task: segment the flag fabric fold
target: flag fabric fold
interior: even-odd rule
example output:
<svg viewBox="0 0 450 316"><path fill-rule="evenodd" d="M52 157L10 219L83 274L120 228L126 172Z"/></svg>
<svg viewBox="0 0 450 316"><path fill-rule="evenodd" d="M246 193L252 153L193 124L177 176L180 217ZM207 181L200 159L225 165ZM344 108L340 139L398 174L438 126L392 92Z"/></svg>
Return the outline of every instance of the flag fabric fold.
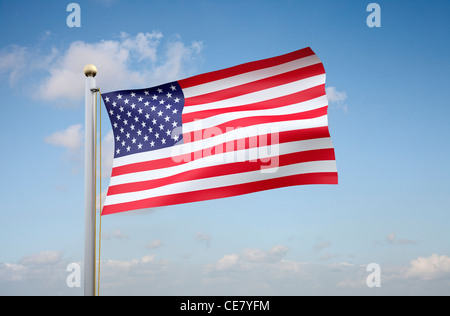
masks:
<svg viewBox="0 0 450 316"><path fill-rule="evenodd" d="M111 123L114 135L114 160L110 183L103 209L103 215L127 211L229 197L289 186L315 184L338 184L338 178L334 149L329 132L327 114L328 102L325 90L325 70L320 60L309 47L283 55L191 77L151 88L113 91L102 95Z"/></svg>

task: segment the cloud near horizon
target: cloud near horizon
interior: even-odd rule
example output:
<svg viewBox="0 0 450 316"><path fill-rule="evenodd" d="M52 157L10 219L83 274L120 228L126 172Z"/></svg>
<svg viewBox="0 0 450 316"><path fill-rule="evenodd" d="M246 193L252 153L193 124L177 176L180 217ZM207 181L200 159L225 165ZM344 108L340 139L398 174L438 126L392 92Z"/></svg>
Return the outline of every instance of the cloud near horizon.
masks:
<svg viewBox="0 0 450 316"><path fill-rule="evenodd" d="M157 258L155 254L148 254L138 259L122 260L102 259L102 277L101 290L104 295L177 295L231 295L283 295L284 293L319 294L335 293L336 287L344 294L357 295L374 293L374 289L368 288L365 281L367 276L366 265L342 262L338 263L318 264L310 262L303 262L287 259L288 249L285 245L277 245L268 250L254 249L244 249L240 252L223 256L214 263L202 265L186 262L182 264L164 259ZM68 273L66 267L70 262L65 258L63 252L54 250L25 256L16 262L0 262L0 294L17 295L53 295L57 294L80 295L82 289L68 288L66 284ZM427 292L427 284L433 281L433 288L441 294L449 294L450 270L450 256L433 254L428 257L419 257L402 266L382 266L381 287L376 291L387 291L382 293L401 295L407 294L414 295L433 294Z"/></svg>

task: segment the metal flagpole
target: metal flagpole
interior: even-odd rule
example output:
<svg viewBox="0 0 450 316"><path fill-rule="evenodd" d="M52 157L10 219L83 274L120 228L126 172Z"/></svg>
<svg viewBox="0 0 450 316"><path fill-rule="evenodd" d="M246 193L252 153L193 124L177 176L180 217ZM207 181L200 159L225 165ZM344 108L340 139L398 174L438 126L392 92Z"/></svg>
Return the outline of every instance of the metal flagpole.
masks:
<svg viewBox="0 0 450 316"><path fill-rule="evenodd" d="M93 65L89 64L84 67L84 73L86 77L85 86L85 247L84 270L84 296L95 296L95 218L96 214L95 209L96 204L95 197L95 172L94 168L95 158L95 134L96 132L94 128L96 119L94 104L97 89L96 82L94 78L97 73L97 68Z"/></svg>

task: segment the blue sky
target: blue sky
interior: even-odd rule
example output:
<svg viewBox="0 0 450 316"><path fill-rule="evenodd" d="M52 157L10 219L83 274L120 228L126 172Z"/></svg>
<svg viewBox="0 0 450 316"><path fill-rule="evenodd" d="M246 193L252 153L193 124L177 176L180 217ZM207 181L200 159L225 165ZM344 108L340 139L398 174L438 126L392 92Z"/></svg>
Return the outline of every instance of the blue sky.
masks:
<svg viewBox="0 0 450 316"><path fill-rule="evenodd" d="M301 295L314 294L337 295L407 295L450 294L450 145L448 83L450 44L448 39L450 2L446 1L377 1L381 8L381 28L369 28L366 23L368 1L151 1L95 0L77 1L81 8L81 28L69 28L66 24L68 1L0 1L0 141L1 145L0 254L0 295L40 294L82 295L82 288L67 288L66 265L83 262L84 230L84 104L82 67L93 62L100 69L96 79L102 91L146 87L255 60L276 56L309 46L316 52L326 69L330 130L336 152L339 180L338 186L302 186L268 191L244 196L103 217L102 266L101 294L186 295ZM108 187L108 171L112 158L110 126L104 110L103 124L104 152L103 190ZM370 288L366 286L367 264L374 262L381 266L381 288Z"/></svg>

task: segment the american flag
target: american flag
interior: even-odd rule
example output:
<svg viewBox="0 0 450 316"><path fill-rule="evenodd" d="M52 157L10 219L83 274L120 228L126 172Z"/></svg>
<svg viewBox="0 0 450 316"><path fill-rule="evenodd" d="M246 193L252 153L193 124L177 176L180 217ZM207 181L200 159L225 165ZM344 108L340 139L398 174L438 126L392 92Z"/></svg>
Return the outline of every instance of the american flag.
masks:
<svg viewBox="0 0 450 316"><path fill-rule="evenodd" d="M327 113L328 103L325 91L325 70L320 60L309 47L291 53L200 75L150 88L109 92L102 95L112 126L115 141L113 166L110 183L103 209L103 215L126 211L222 198L289 186L312 184L337 184L338 178L334 150L329 133Z"/></svg>

